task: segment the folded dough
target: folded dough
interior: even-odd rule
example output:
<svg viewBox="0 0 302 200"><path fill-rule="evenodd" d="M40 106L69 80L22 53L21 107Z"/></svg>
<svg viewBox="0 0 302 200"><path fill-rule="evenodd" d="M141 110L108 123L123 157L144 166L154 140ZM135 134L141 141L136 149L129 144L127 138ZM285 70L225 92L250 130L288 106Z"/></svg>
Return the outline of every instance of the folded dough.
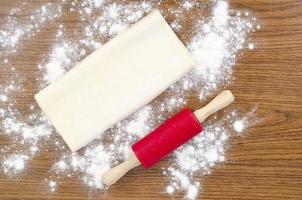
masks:
<svg viewBox="0 0 302 200"><path fill-rule="evenodd" d="M130 28L110 41L87 57L79 64L73 68L63 76L51 84L34 96L40 107L56 128L72 151L76 151L87 144L113 125L131 114L148 103L189 71L191 70L194 64L189 54L183 45L158 11L154 11L148 15Z"/></svg>

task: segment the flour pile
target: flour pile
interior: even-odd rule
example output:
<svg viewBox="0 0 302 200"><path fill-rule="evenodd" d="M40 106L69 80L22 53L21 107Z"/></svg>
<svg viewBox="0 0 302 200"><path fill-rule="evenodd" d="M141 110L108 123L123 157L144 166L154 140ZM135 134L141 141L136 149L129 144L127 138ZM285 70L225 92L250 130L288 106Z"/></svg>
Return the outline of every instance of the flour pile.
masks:
<svg viewBox="0 0 302 200"><path fill-rule="evenodd" d="M7 83L1 85L0 106L1 128L3 136L10 139L10 143L0 149L4 156L0 158L3 171L8 176L21 174L26 168L26 164L43 149L39 148L44 144L52 145L59 155L50 170L50 176L44 179L50 192L56 192L61 183L61 179L77 175L90 190L105 189L100 178L106 170L126 159L129 154L131 145L178 111L187 104L188 94L193 94L203 102L231 83L234 79L232 72L240 50L245 49L253 50L256 45L247 41L248 35L261 27L256 24L256 20L250 13L230 9L228 2L223 0L205 3L191 0L180 1L170 8L165 8L162 1L142 1L126 3L113 3L105 0L81 1L74 0L68 3L65 1L43 5L31 14L28 19L23 21L15 17L29 4L23 3L22 8L13 8L10 16L0 30L0 45L4 51L0 53L1 63L12 75L8 77ZM197 64L195 69L169 88L164 94L164 98L155 100L131 116L117 124L99 138L77 153L71 153L60 138L55 138L56 134L51 125L39 110L33 101L28 108L28 115L24 114L16 105L16 97L26 95L23 86L24 76L16 71L12 62L25 40L33 40L49 24L54 22L62 16L71 14L79 16L79 22L76 27L78 31L68 33L64 23L57 24L57 30L53 39L51 52L47 55L37 64L40 74L37 78L37 86L41 88L55 80L93 51L154 9L159 9L163 15L171 17L170 25L177 32L181 39L183 34L187 34L188 38L186 45ZM225 150L232 133L243 134L246 129L253 124L256 108L248 112L235 108L228 108L221 117L215 116L213 120L206 123L205 130L191 141L180 148L169 157L169 165L163 169L163 173L169 180L164 192L171 195L179 191L184 192L186 199L197 199L202 183L199 176L210 174L213 166L225 160ZM196 12L197 20L193 21L194 26L183 28L191 21L189 17L191 12ZM211 8L210 16L206 17L199 13L206 8Z"/></svg>

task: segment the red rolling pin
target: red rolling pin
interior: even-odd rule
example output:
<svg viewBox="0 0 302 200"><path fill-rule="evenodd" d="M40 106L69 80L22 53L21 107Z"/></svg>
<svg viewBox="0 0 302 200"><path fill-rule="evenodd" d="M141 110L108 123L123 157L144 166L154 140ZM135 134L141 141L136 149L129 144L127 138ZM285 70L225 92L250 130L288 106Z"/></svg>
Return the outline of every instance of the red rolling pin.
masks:
<svg viewBox="0 0 302 200"><path fill-rule="evenodd" d="M102 178L103 183L107 185L112 185L131 169L137 166L142 165L146 169L150 167L157 162L199 133L203 130L201 123L209 116L219 110L222 109L230 104L234 101L234 97L230 90L225 90L217 96L209 103L204 107L195 111L194 113L189 109L185 109L168 120L156 129L131 146L133 152L126 161L114 167L105 173Z"/></svg>

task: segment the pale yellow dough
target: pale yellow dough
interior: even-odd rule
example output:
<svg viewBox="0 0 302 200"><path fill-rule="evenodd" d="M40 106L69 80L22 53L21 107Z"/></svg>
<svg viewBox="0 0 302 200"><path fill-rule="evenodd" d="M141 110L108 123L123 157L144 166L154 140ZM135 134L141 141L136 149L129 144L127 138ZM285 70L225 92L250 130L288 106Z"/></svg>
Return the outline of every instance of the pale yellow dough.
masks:
<svg viewBox="0 0 302 200"><path fill-rule="evenodd" d="M158 11L154 11L148 15L130 28L107 43L102 47L87 57L80 63L60 78L35 95L36 100L43 111L56 128L72 151L76 151L94 139L116 123L133 113L140 108L148 103L193 68L194 64L189 54L183 45Z"/></svg>

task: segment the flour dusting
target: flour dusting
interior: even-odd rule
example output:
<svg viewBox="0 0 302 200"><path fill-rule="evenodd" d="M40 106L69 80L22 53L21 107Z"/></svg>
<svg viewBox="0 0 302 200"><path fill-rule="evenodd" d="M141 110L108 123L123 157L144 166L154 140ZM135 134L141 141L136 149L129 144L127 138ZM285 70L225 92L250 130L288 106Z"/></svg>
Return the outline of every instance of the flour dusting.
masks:
<svg viewBox="0 0 302 200"><path fill-rule="evenodd" d="M15 174L23 170L24 170L26 162L28 158L28 156L23 154L15 154L17 155L12 155L5 159L5 161L3 163L3 168L5 173L10 173Z"/></svg>
<svg viewBox="0 0 302 200"><path fill-rule="evenodd" d="M17 51L20 40L28 39L32 37L36 36L36 34L40 32L41 28L46 24L62 16L63 4L58 4L48 3L42 6L36 10L29 16L23 20L19 20L16 16L22 13L23 9L19 8L15 8L11 10L10 15L7 20L7 23L1 26L0 35L0 45L3 50L7 50L11 52L15 52ZM24 2L23 5L25 8L26 2Z"/></svg>
<svg viewBox="0 0 302 200"><path fill-rule="evenodd" d="M5 84L0 85L0 121L1 137L9 138L9 144L0 148L1 153L6 156L0 157L2 171L10 178L26 172L27 163L43 150L43 143L51 146L58 154L49 171L50 175L45 180L48 191L54 193L58 191L63 178L78 177L91 192L106 189L100 178L107 170L123 161L129 156L131 145L151 131L186 105L188 101L189 94L194 94L192 98L199 98L202 105L221 90L231 84L235 79L233 75L234 66L242 49L253 50L257 47L247 37L261 27L249 11L233 10L228 2L223 0L207 2L200 2L192 0L185 0L177 2L170 8L166 8L163 1L112 2L104 0L75 0L67 2L48 3L37 8L24 20L17 17L30 4L25 2L10 11L10 15L7 20L0 28L0 45L3 50L0 54L0 63L12 74ZM184 42L196 63L195 69L169 88L162 99L156 99L128 118L118 123L104 134L79 152L71 153L62 140L54 131L52 126L33 101L27 108L27 114L21 109L16 106L18 98L28 95L24 86L25 76L17 71L13 64L14 58L18 57L18 50L25 46L25 41L35 41L41 32L65 15L77 15L79 20L76 26L77 31L67 34L67 26L62 22L56 24L57 30L53 36L48 55L44 55L37 65L38 72L36 86L40 89L53 82L81 60L115 36L123 31L143 17L154 9L159 9L164 16L169 16L169 24L180 37L187 34L188 38ZM233 107L225 110L221 116L214 115L213 119L204 124L205 130L186 144L176 150L168 159L169 165L162 169L164 176L168 179L168 183L163 192L170 195L183 191L185 199L196 199L201 192L202 184L202 176L209 175L213 166L226 160L225 151L232 136L242 135L254 122L256 108L246 111ZM198 14L205 8L210 12L208 17ZM189 17L194 10L197 14L194 21ZM186 24L193 24L189 28Z"/></svg>

